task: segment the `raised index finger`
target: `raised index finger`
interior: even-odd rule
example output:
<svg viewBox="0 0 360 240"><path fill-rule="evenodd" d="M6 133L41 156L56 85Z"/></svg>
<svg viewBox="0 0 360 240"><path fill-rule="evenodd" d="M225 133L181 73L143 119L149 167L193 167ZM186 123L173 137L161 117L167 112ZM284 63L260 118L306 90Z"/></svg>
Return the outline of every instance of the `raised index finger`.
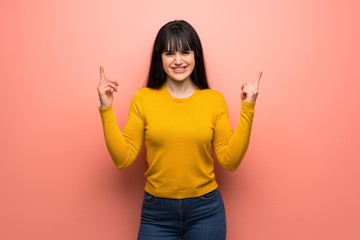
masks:
<svg viewBox="0 0 360 240"><path fill-rule="evenodd" d="M254 87L258 90L259 88L260 80L262 76L262 72L259 72L257 79L254 83Z"/></svg>
<svg viewBox="0 0 360 240"><path fill-rule="evenodd" d="M100 82L104 81L105 79L105 75L103 66L100 66Z"/></svg>

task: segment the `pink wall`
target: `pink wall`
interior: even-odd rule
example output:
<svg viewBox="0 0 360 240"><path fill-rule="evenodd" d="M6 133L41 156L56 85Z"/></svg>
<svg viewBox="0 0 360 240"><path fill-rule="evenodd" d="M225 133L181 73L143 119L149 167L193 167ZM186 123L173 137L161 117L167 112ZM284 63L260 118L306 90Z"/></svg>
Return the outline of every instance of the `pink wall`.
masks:
<svg viewBox="0 0 360 240"><path fill-rule="evenodd" d="M254 80L259 70L264 71L250 148L242 165L236 173L217 171L227 208L229 240L245 239L251 240L360 239L360 153L359 149L360 119L360 82L359 63L360 55L359 0L310 0L198 1L190 0L176 1L153 0L149 1L19 0L0 2L0 51L1 88L0 203L0 238L9 240L76 239L136 239L144 180L142 175L145 168L143 153L131 169L117 172L105 148L98 110L97 84L99 64L104 65L106 74L120 80L120 89L115 101L119 124L123 127L130 99L135 90L143 85L149 63L151 46L156 33L163 24L174 19L186 19L195 26L203 41L211 85L226 96L234 126L239 113L240 86L243 82Z"/></svg>

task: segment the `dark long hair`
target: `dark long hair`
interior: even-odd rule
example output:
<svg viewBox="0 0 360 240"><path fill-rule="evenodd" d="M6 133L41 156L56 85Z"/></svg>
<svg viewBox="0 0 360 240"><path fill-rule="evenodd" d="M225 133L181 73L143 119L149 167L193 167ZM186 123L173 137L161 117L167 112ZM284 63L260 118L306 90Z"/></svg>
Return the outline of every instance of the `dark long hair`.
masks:
<svg viewBox="0 0 360 240"><path fill-rule="evenodd" d="M155 39L152 53L150 66L147 81L146 87L158 89L165 83L167 76L163 69L161 56L164 51L194 51L195 61L195 67L191 75L192 82L200 89L208 89L209 87L206 74L205 65L202 47L200 39L194 28L187 22L183 20L175 20L164 25L159 31Z"/></svg>

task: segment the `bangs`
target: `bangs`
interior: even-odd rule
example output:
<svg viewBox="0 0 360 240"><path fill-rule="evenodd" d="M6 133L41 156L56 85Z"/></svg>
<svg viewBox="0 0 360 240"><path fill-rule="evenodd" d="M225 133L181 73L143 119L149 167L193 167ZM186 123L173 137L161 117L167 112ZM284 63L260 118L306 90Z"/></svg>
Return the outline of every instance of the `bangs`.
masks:
<svg viewBox="0 0 360 240"><path fill-rule="evenodd" d="M190 39L191 39L189 35L188 37L184 32L175 31L177 32L173 32L166 35L164 40L163 43L164 43L163 48L163 52L167 52L184 51L189 51L193 50L193 49Z"/></svg>

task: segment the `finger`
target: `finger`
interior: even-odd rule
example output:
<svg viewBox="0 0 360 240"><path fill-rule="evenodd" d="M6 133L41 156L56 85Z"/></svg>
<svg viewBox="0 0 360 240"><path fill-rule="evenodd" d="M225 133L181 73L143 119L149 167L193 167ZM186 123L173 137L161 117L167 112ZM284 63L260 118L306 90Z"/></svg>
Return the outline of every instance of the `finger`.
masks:
<svg viewBox="0 0 360 240"><path fill-rule="evenodd" d="M106 81L102 81L98 86L98 90L100 94L105 92L110 88L114 89L113 90L113 92L117 92L117 87L118 85L117 81L115 82L110 81L107 79L104 80Z"/></svg>
<svg viewBox="0 0 360 240"><path fill-rule="evenodd" d="M100 66L100 82L104 81L105 79L105 75L103 66Z"/></svg>
<svg viewBox="0 0 360 240"><path fill-rule="evenodd" d="M254 83L255 84L253 84L256 89L258 90L259 88L260 80L262 76L262 72L259 72L257 79Z"/></svg>
<svg viewBox="0 0 360 240"><path fill-rule="evenodd" d="M114 89L115 92L117 92L117 88L118 84L112 82L108 84L110 85L109 86Z"/></svg>
<svg viewBox="0 0 360 240"><path fill-rule="evenodd" d="M104 94L106 95L111 94L115 92L116 92L116 88L115 90L114 88L110 86L108 86L104 87L102 90L101 88L101 92L100 94L104 95Z"/></svg>
<svg viewBox="0 0 360 240"><path fill-rule="evenodd" d="M110 78L106 78L106 81L110 82L116 85L117 86L119 86L119 84L117 80L115 79Z"/></svg>
<svg viewBox="0 0 360 240"><path fill-rule="evenodd" d="M250 91L246 91L242 94L247 97L250 96L254 96L258 94L258 92Z"/></svg>
<svg viewBox="0 0 360 240"><path fill-rule="evenodd" d="M101 85L99 89L101 91L107 91L104 89L108 89L111 88L115 91L113 92L117 92L117 85L113 83L109 82L106 83Z"/></svg>
<svg viewBox="0 0 360 240"><path fill-rule="evenodd" d="M258 92L258 89L253 85L255 84L245 84L242 90L245 92Z"/></svg>

